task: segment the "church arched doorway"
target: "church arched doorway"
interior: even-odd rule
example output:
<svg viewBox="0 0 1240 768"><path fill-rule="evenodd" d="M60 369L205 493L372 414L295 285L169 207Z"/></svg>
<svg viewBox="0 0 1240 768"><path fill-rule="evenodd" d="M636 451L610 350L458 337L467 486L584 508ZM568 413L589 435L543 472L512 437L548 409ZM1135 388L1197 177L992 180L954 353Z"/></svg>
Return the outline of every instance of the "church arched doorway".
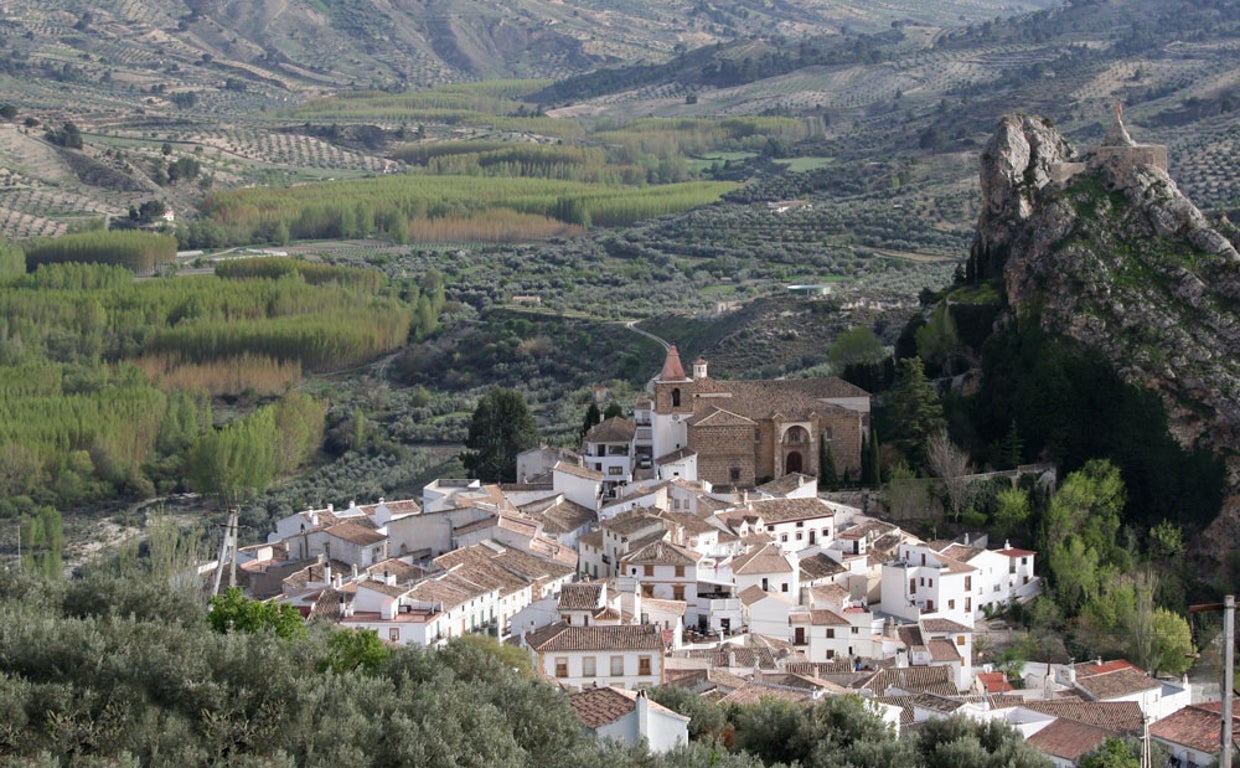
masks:
<svg viewBox="0 0 1240 768"><path fill-rule="evenodd" d="M802 454L798 451L793 451L788 453L785 462L785 474L796 473L801 473L803 470L803 461Z"/></svg>

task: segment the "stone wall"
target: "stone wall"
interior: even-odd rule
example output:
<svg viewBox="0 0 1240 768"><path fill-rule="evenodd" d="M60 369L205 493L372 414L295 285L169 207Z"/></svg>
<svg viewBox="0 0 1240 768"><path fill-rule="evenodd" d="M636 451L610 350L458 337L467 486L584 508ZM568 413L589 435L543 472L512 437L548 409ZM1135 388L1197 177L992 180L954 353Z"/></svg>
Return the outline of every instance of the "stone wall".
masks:
<svg viewBox="0 0 1240 768"><path fill-rule="evenodd" d="M698 454L698 477L717 485L734 485L752 487L755 483L757 475L754 461L755 457L752 428L744 425L726 426L696 426L689 429L689 447ZM738 475L733 478L732 469L737 470Z"/></svg>

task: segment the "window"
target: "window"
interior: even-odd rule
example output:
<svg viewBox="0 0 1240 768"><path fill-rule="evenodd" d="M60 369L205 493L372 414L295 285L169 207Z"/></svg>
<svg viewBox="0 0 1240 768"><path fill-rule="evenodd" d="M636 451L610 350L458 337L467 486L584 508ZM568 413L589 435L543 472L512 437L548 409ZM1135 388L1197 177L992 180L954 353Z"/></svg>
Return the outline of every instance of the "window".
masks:
<svg viewBox="0 0 1240 768"><path fill-rule="evenodd" d="M929 578L928 581L927 586L929 587L933 587L933 578Z"/></svg>
<svg viewBox="0 0 1240 768"><path fill-rule="evenodd" d="M858 635L859 633L859 628L857 627L851 627L850 630L850 634L854 635Z"/></svg>
<svg viewBox="0 0 1240 768"><path fill-rule="evenodd" d="M769 586L767 577L763 577L761 581L761 587L763 591L768 591Z"/></svg>
<svg viewBox="0 0 1240 768"><path fill-rule="evenodd" d="M652 667L651 656L640 656L638 662L638 676L649 676L652 674L651 669Z"/></svg>
<svg viewBox="0 0 1240 768"><path fill-rule="evenodd" d="M646 577L654 577L654 565L650 564L645 564L647 565L643 565L643 575Z"/></svg>
<svg viewBox="0 0 1240 768"><path fill-rule="evenodd" d="M684 600L684 594L685 594L683 585L674 585L672 591L672 596L674 600Z"/></svg>
<svg viewBox="0 0 1240 768"><path fill-rule="evenodd" d="M964 581L964 587L966 591L971 591L972 587L971 580L971 576L966 575Z"/></svg>
<svg viewBox="0 0 1240 768"><path fill-rule="evenodd" d="M954 610L955 608L955 600L953 599L949 599L948 602L948 610Z"/></svg>
<svg viewBox="0 0 1240 768"><path fill-rule="evenodd" d="M400 638L400 630L397 628L389 628L389 640L394 643L399 642Z"/></svg>
<svg viewBox="0 0 1240 768"><path fill-rule="evenodd" d="M910 594L916 594L916 578L910 578L909 583L909 590Z"/></svg>
<svg viewBox="0 0 1240 768"><path fill-rule="evenodd" d="M925 578L923 577L919 577L919 585L921 586L925 586Z"/></svg>
<svg viewBox="0 0 1240 768"><path fill-rule="evenodd" d="M623 467L617 466L613 466L608 468L608 475L624 475Z"/></svg>
<svg viewBox="0 0 1240 768"><path fill-rule="evenodd" d="M624 656L612 656L610 659L610 674L613 676L623 676L624 672Z"/></svg>
<svg viewBox="0 0 1240 768"><path fill-rule="evenodd" d="M794 645L806 645L805 629L804 627L799 626L794 629Z"/></svg>
<svg viewBox="0 0 1240 768"><path fill-rule="evenodd" d="M802 521L798 521L795 525L796 528L800 528L804 527L804 522Z"/></svg>
<svg viewBox="0 0 1240 768"><path fill-rule="evenodd" d="M582 675L585 677L596 677L596 658L592 656L588 656L583 658L582 664L583 668Z"/></svg>
<svg viewBox="0 0 1240 768"><path fill-rule="evenodd" d="M826 639L835 639L835 628L827 628L826 633Z"/></svg>
<svg viewBox="0 0 1240 768"><path fill-rule="evenodd" d="M786 582L782 583L781 584L781 592L786 593L789 591L789 584Z"/></svg>
<svg viewBox="0 0 1240 768"><path fill-rule="evenodd" d="M961 635L956 637L956 646L964 646L966 641L965 636Z"/></svg>
<svg viewBox="0 0 1240 768"><path fill-rule="evenodd" d="M675 568L675 578L683 578L685 575L685 567L682 565L676 565Z"/></svg>
<svg viewBox="0 0 1240 768"><path fill-rule="evenodd" d="M781 543L785 543L788 541L788 537L787 533L784 533L780 534L780 539Z"/></svg>
<svg viewBox="0 0 1240 768"><path fill-rule="evenodd" d="M761 441L761 432L759 428L754 428L754 442L757 443Z"/></svg>
<svg viewBox="0 0 1240 768"><path fill-rule="evenodd" d="M798 530L795 534L795 539L798 541L802 540L803 536L803 532Z"/></svg>
<svg viewBox="0 0 1240 768"><path fill-rule="evenodd" d="M674 388L671 393L672 407L679 407L681 403L681 390L678 388Z"/></svg>
<svg viewBox="0 0 1240 768"><path fill-rule="evenodd" d="M564 678L568 677L568 661L567 657L557 657L555 660L555 676L558 678Z"/></svg>
<svg viewBox="0 0 1240 768"><path fill-rule="evenodd" d="M964 607L966 612L971 612L971 598L965 598L965 603Z"/></svg>
<svg viewBox="0 0 1240 768"><path fill-rule="evenodd" d="M740 480L741 473L740 468L736 467L732 467L729 471L730 480L735 482Z"/></svg>

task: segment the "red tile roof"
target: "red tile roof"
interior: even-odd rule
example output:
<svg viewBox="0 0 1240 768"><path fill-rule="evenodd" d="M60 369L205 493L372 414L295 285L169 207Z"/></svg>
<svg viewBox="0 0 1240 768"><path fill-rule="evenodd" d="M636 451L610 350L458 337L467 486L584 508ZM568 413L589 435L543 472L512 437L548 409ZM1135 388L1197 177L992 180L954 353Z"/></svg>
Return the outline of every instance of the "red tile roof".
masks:
<svg viewBox="0 0 1240 768"><path fill-rule="evenodd" d="M976 674L976 679L981 683L983 691L988 694L995 694L1008 692L1014 690L1013 686L1009 683L1005 675L1001 672L982 672Z"/></svg>
<svg viewBox="0 0 1240 768"><path fill-rule="evenodd" d="M659 627L654 625L571 626L558 622L527 637L527 643L536 651L645 650L663 651L663 642Z"/></svg>
<svg viewBox="0 0 1240 768"><path fill-rule="evenodd" d="M1221 711L1221 702L1212 702L1185 707L1150 726L1150 736L1169 742L1181 745L1206 754L1215 754L1220 750ZM1233 742L1240 741L1240 717L1233 716ZM1240 709L1240 702L1233 701L1233 709Z"/></svg>
<svg viewBox="0 0 1240 768"><path fill-rule="evenodd" d="M1064 719L1058 719L1053 722L1027 739L1028 743L1046 754L1066 760L1075 762L1079 757L1103 744L1107 739L1115 736L1115 732Z"/></svg>

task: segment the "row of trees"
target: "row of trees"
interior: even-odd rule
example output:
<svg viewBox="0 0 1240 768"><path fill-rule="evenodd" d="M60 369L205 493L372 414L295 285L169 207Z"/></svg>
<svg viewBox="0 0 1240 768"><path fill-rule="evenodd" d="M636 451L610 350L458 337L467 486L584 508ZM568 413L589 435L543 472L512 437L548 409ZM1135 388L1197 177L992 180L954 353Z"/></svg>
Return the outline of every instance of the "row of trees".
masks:
<svg viewBox="0 0 1240 768"><path fill-rule="evenodd" d="M467 219L475 216L482 225L488 213L506 210L538 217L554 217L567 200L580 200L596 225L615 226L708 204L736 186L728 183L702 182L668 185L649 190L620 185L547 179L458 176L439 177L434 184L426 184L407 177L387 176L381 178L320 184L280 189L253 188L216 193L207 199L207 213L228 243L266 241L281 228L294 238L324 238L359 237L377 234L399 235L405 225L416 238L418 222L448 218Z"/></svg>
<svg viewBox="0 0 1240 768"><path fill-rule="evenodd" d="M24 246L27 265L55 264L69 262L121 265L137 273L150 273L160 264L175 259L178 243L174 237L146 232L101 230L27 242Z"/></svg>
<svg viewBox="0 0 1240 768"><path fill-rule="evenodd" d="M135 282L131 271L117 266L74 264L43 265L0 290L0 458L0 514L45 503L66 506L120 494L140 497L190 487L231 499L259 490L303 463L322 444L326 406L293 393L217 433L208 394L248 397L246 405L253 408L255 394L276 395L300 379L302 372L353 365L402 345L412 332L421 337L435 328L443 301L443 279L433 274L424 282L388 281L374 271L272 260L261 267L228 266L229 280L209 276Z"/></svg>

